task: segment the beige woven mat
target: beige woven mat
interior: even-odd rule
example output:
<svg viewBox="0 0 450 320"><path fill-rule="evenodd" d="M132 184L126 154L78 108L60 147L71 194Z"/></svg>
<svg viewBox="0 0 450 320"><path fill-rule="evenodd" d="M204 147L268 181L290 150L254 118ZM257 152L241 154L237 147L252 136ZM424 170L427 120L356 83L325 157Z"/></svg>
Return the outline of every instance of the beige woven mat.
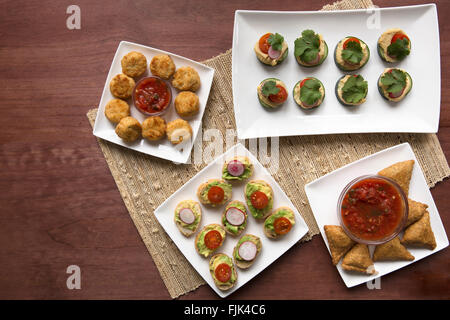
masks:
<svg viewBox="0 0 450 320"><path fill-rule="evenodd" d="M161 203L206 165L179 165L127 149L100 139L99 144L130 215L158 269L171 297L175 298L195 289L205 283L164 231L155 218L153 212ZM319 232L304 191L305 184L323 175L344 165L388 147L404 142L409 142L414 150L430 187L450 175L450 170L438 140L435 134L355 134L353 135L335 135L284 137L279 139L279 169L275 172L266 166L301 213L310 230L301 241L308 241ZM203 119L203 132L209 128L218 128L225 138L226 131L235 128L232 98L231 73L231 49L225 53L203 62L216 70L207 106ZM345 0L323 8L329 10L371 7L372 2L367 0L357 1ZM91 109L87 115L92 126L95 120L97 109ZM203 142L202 151L211 142ZM248 141L244 141L248 147Z"/></svg>

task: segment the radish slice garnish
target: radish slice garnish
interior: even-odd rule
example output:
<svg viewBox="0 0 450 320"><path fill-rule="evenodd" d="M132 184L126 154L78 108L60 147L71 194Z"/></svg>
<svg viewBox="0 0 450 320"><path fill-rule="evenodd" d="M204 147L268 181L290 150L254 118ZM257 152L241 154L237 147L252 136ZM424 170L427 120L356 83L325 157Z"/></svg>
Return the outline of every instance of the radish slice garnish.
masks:
<svg viewBox="0 0 450 320"><path fill-rule="evenodd" d="M228 171L231 175L236 177L242 175L245 169L245 167L241 162L237 160L233 160L232 162L231 160L227 166L227 169Z"/></svg>
<svg viewBox="0 0 450 320"><path fill-rule="evenodd" d="M245 220L245 213L239 209L234 207L231 207L227 210L226 215L226 220L231 224L235 226L239 226L243 224Z"/></svg>
<svg viewBox="0 0 450 320"><path fill-rule="evenodd" d="M251 241L244 241L240 246L238 250L239 255L242 259L246 261L250 261L254 259L256 257L257 249L256 245Z"/></svg>
<svg viewBox="0 0 450 320"><path fill-rule="evenodd" d="M192 224L195 220L195 216L192 210L188 208L184 208L180 210L179 214L180 218L184 223L188 224Z"/></svg>
<svg viewBox="0 0 450 320"><path fill-rule="evenodd" d="M269 57L272 59L278 59L280 57L281 53L281 51L273 49L272 45L271 47L270 45L268 52Z"/></svg>

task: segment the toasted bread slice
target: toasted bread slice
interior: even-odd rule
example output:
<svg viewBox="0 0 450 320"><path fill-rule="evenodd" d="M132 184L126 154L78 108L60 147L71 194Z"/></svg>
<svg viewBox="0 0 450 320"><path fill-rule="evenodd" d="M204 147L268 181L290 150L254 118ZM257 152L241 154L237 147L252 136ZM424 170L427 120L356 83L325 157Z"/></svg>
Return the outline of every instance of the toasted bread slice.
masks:
<svg viewBox="0 0 450 320"><path fill-rule="evenodd" d="M221 253L219 253L213 256L212 256L209 263L210 273L213 279L215 284L220 290L225 291L229 290L230 289L236 285L238 276L236 270L236 268L234 267L232 258L231 258L225 254ZM221 258L222 257L227 257L231 263L230 265L232 274L231 278L228 282L224 283L220 281L216 278L215 273L214 264L217 259ZM232 280L234 276L234 281L230 281Z"/></svg>
<svg viewBox="0 0 450 320"><path fill-rule="evenodd" d="M195 248L197 252L197 253L206 258L208 257L222 246L224 241L226 237L226 233L224 229L221 225L217 224L210 224L205 226L204 226L202 230L198 233L195 239ZM215 230L219 231L222 237L222 241L218 248L217 248L213 250L208 249L203 253L199 251L198 245L201 235L207 232L212 231L210 230Z"/></svg>
<svg viewBox="0 0 450 320"><path fill-rule="evenodd" d="M224 164L222 168L222 178L228 181L241 181L246 180L252 176L253 175L254 167L250 160L247 156L236 156L224 162ZM234 160L237 160L241 162L245 166L244 171L244 172L241 176L236 177L229 175L231 174L225 174L228 173L227 167L229 163ZM245 173L245 169L249 170L249 173L243 177L244 174ZM245 164L247 163L248 165Z"/></svg>
<svg viewBox="0 0 450 320"><path fill-rule="evenodd" d="M258 210L251 205L250 199L247 198L246 193L247 185L250 184L260 184L264 186L269 188L271 197L273 200L274 193L272 187L266 181L262 180L250 180L247 184L244 189L244 196L245 198L250 212L255 219L259 219L261 220L266 218L270 213L272 209L272 206L268 205L267 208L266 208L262 210ZM260 217L259 213L263 213Z"/></svg>
<svg viewBox="0 0 450 320"><path fill-rule="evenodd" d="M337 265L343 256L354 246L356 242L349 238L347 234L346 234L341 226L333 225L325 225L324 229L328 242L332 258L333 265Z"/></svg>
<svg viewBox="0 0 450 320"><path fill-rule="evenodd" d="M262 248L262 244L260 238L254 235L248 234L244 235L243 235L234 248L233 253L233 258L235 262L236 266L242 269L248 269L254 262L258 256ZM236 254L238 249L239 249L239 244L244 237L248 237L249 239L248 240L254 243L255 243L257 250L256 255L254 259L250 261L241 260L236 258Z"/></svg>
<svg viewBox="0 0 450 320"><path fill-rule="evenodd" d="M189 237L193 235L198 229L201 223L202 215L202 211L200 206L199 203L193 200L185 200L180 202L177 206L175 210L174 221L176 225L179 230L184 236ZM192 211L193 211L197 221L193 222L195 223L193 230L191 225L188 226L192 228L189 228L179 219L178 214L179 210L183 208L184 207L191 208ZM194 210L192 210L193 206Z"/></svg>
<svg viewBox="0 0 450 320"><path fill-rule="evenodd" d="M272 218L274 216L280 211L283 210L288 212L287 214L283 216L289 219L291 223L291 228L294 227L295 223L295 215L292 209L288 207L280 207L275 210L265 219L264 226L264 232L266 236L270 238L275 239L279 238L285 235L286 234L278 234L273 230L272 230L268 227L270 223L273 223Z"/></svg>
<svg viewBox="0 0 450 320"><path fill-rule="evenodd" d="M211 203L208 198L204 199L201 195L202 193L208 186L208 185L214 182L218 182L222 184L226 184L231 186L229 183L222 179L209 179L209 180L203 183L198 187L197 192L197 196L199 200L202 204L208 205L214 207L220 206L227 202L231 198L231 194L227 195L227 192L225 192L224 199L219 203Z"/></svg>
<svg viewBox="0 0 450 320"><path fill-rule="evenodd" d="M247 224L248 214L247 215L247 210L244 203L238 200L233 200L228 203L225 208L222 214L222 219L221 217L222 224L225 229L225 231L229 234L233 236L237 236L241 234L245 229ZM240 207L244 209L243 211L245 216L245 219L243 223L239 226L238 225L238 229L237 233L233 233L233 232L229 230L226 224L228 222L226 218L226 214L228 209L235 206Z"/></svg>

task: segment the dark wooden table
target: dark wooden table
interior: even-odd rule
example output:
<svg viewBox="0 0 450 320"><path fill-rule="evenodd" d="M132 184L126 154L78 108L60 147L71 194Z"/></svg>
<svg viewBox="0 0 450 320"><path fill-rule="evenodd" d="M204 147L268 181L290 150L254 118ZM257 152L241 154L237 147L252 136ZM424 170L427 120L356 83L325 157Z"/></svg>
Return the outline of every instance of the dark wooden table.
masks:
<svg viewBox="0 0 450 320"><path fill-rule="evenodd" d="M291 10L317 10L331 0L285 1L281 2L265 0L250 1L123 1L105 2L80 0L75 3L81 8L81 30L68 30L66 25L68 1L1 1L0 20L0 83L1 87L0 148L0 299L171 299L154 264L129 216L86 118L85 113L99 102L108 70L119 41L127 40L155 47L200 61L225 51L232 46L234 11L238 9ZM311 242L295 246L266 270L230 297L238 299L450 299L450 250L446 249L406 268L383 277L380 290L370 290L364 285L348 290L333 267L321 236L315 236ZM442 80L442 100L440 126L438 136L446 156L450 157L450 25L447 20L450 15L450 1L437 1L440 24ZM437 185L432 192L446 229L450 231L450 180ZM68 290L66 286L66 268L73 264L81 267L81 290ZM216 299L217 295L206 285L180 299ZM379 7L414 4L420 1L374 0Z"/></svg>

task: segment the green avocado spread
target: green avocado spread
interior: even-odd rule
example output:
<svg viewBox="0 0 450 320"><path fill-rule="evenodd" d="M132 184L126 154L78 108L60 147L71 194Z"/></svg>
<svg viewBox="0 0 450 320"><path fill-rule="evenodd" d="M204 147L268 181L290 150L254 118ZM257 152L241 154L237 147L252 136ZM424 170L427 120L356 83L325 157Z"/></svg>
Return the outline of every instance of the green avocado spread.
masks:
<svg viewBox="0 0 450 320"><path fill-rule="evenodd" d="M271 188L263 184L257 183L248 183L246 186L245 191L246 201L250 211L255 218L261 218L266 215L266 213L272 209L273 205L273 201L272 192ZM255 191L260 191L264 193L265 193L268 198L269 201L267 207L262 209L258 209L254 208L251 202L250 198L251 196Z"/></svg>
<svg viewBox="0 0 450 320"><path fill-rule="evenodd" d="M231 196L232 192L232 188L231 184L218 181L214 181L210 183L202 190L201 195L202 200L207 203L211 203L210 202L208 198L208 193L212 186L217 186L221 187L224 191L224 199L229 199Z"/></svg>
<svg viewBox="0 0 450 320"><path fill-rule="evenodd" d="M291 211L284 209L280 209L280 210L270 216L266 219L264 223L264 227L268 229L273 232L274 232L274 221L279 218L281 217L285 217L286 218L291 222L292 226L295 224L295 219Z"/></svg>
<svg viewBox="0 0 450 320"><path fill-rule="evenodd" d="M226 213L222 217L222 223L228 231L234 234L238 234L238 232L246 227L247 222L246 219L242 225L237 226L230 224L226 218ZM241 203L236 201L231 203L225 208L225 212L230 208L233 207L238 209L245 213L247 212L245 206Z"/></svg>
<svg viewBox="0 0 450 320"><path fill-rule="evenodd" d="M215 259L213 263L214 264L210 264L210 271L214 279L219 282L226 284L231 284L235 282L236 280L236 273L232 271L230 279L226 282L222 282L217 279L215 275L215 270L217 266L223 263L224 263L228 264L231 268L233 271L234 267L233 262L231 258L225 255L221 255Z"/></svg>

